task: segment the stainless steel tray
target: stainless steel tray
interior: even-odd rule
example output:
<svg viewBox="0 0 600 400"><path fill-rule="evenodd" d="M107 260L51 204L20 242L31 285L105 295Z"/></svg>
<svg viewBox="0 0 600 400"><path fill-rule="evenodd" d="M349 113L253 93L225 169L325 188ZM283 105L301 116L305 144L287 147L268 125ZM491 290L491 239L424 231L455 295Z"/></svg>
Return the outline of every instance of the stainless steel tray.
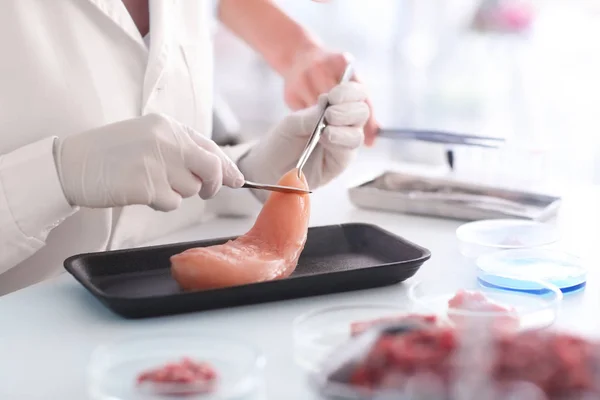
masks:
<svg viewBox="0 0 600 400"><path fill-rule="evenodd" d="M393 172L386 172L373 179L349 189L350 200L356 207L379 210L470 221L474 220L500 218L515 218L542 221L546 221L556 216L562 198L546 194L506 189L448 179Z"/></svg>

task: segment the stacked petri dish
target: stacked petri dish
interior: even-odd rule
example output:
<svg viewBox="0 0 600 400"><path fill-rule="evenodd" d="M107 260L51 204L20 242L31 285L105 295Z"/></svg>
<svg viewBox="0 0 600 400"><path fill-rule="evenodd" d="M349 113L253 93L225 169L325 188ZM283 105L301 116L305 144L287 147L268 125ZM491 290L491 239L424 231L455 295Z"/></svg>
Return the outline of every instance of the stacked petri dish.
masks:
<svg viewBox="0 0 600 400"><path fill-rule="evenodd" d="M514 290L506 287L498 287L482 285L478 282L453 284L447 281L418 282L412 285L409 290L409 297L414 306L415 311L421 313L432 313L454 326L466 323L471 327L490 321L497 321L499 327L515 330L543 329L549 327L555 322L563 296L561 291L554 285L541 281L525 280L509 276L504 276L508 280L518 283L519 287L529 287L529 291Z"/></svg>
<svg viewBox="0 0 600 400"><path fill-rule="evenodd" d="M520 249L543 248L556 243L560 237L557 229L548 224L534 221L513 219L493 219L470 222L460 226L456 231L456 235L459 241L459 248L462 255L470 259L476 259L481 256L503 250Z"/></svg>
<svg viewBox="0 0 600 400"><path fill-rule="evenodd" d="M477 221L465 224L458 228L456 233L459 240L461 254L471 260L476 266L477 279L482 286L535 293L529 281L542 281L558 287L563 293L572 293L584 289L587 279L587 271L579 257L552 248L561 239L558 230L549 224L534 221L505 219Z"/></svg>
<svg viewBox="0 0 600 400"><path fill-rule="evenodd" d="M568 253L550 249L514 249L501 252L493 253L479 257L476 261L478 278L481 284L490 287L505 287L517 290L530 292L535 289L526 284L527 280L541 280L555 285L564 293L573 293L584 289L587 281L587 271L579 257ZM519 278L519 280L509 279L505 275Z"/></svg>
<svg viewBox="0 0 600 400"><path fill-rule="evenodd" d="M471 286L457 280L455 285L446 280L430 282L416 282L409 287L408 296L410 301L404 305L388 304L352 304L315 310L298 317L293 324L296 363L305 369L309 384L320 398L333 398L358 400L366 398L420 399L443 398L437 395L445 394L443 385L431 385L418 380L425 376L403 376L401 380L406 383L402 387L388 391L369 392L351 383L349 376L356 378L356 367L365 360L366 355L374 345L372 330L368 333L370 327L378 323L403 322L431 323L431 326L468 328L456 330L469 337L469 342L482 332L473 326L490 326L485 322L498 321L505 329L508 316L515 331L523 330L527 331L546 328L554 323L562 298L562 292L553 285L539 281L528 281L529 287L537 290L536 294L497 288L481 286L474 282ZM449 306L457 293L479 293L496 306L505 307L505 309L462 309ZM396 347L404 352L408 348Z"/></svg>
<svg viewBox="0 0 600 400"><path fill-rule="evenodd" d="M261 352L250 345L231 339L203 335L201 332L189 332L175 333L171 331L152 335L131 337L99 347L94 351L88 369L88 393L93 400L163 400L180 398L210 400L261 400L265 398L263 372L265 364L265 359ZM211 380L200 380L182 383L181 379L187 371L172 372L168 374L164 371L183 360L190 360L211 369L214 374ZM149 374L150 370L156 379L140 383L140 377ZM174 379L166 379L167 374Z"/></svg>

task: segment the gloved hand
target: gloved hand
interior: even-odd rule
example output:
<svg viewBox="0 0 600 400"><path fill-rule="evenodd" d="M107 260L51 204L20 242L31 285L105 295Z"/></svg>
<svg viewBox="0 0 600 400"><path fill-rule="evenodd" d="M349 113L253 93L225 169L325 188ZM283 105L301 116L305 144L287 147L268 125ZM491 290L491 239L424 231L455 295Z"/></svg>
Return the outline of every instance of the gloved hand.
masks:
<svg viewBox="0 0 600 400"><path fill-rule="evenodd" d="M314 47L306 50L297 52L291 67L284 75L284 98L287 105L294 111L316 105L320 94L329 92L339 81L349 61L349 55L342 53L331 52L321 47ZM364 127L365 143L368 147L373 144L379 130L379 125L374 116L371 103L367 96L366 101L372 112ZM353 81L360 82L356 72L352 78Z"/></svg>
<svg viewBox="0 0 600 400"><path fill-rule="evenodd" d="M294 168L310 136L327 101L331 104L324 115L328 125L323 131L319 142L307 162L303 171L311 189L315 189L327 183L340 174L349 164L363 141L363 127L370 115L369 108L365 101L367 94L365 88L354 81L335 86L328 94L321 95L317 105L288 115L255 145L238 163L247 179L263 183L275 183L286 172ZM255 191L256 196L264 201L267 194Z"/></svg>
<svg viewBox="0 0 600 400"><path fill-rule="evenodd" d="M223 184L235 188L240 187L244 182L244 177L236 166L213 141L166 116L154 114L115 123L64 138L56 143L55 154L57 168L64 193L69 203L75 206L98 208L132 205L147 205L157 210L168 211L178 208L183 198L199 195L204 199L214 196Z"/></svg>

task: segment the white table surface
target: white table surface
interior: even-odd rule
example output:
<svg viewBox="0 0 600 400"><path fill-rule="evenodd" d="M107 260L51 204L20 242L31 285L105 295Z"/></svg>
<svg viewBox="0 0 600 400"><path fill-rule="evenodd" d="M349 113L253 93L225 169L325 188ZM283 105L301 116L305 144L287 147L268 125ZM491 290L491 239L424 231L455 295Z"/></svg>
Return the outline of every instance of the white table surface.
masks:
<svg viewBox="0 0 600 400"><path fill-rule="evenodd" d="M104 307L67 274L55 279L0 298L0 399L48 399L77 400L86 399L85 370L91 352L99 344L132 334L147 333L155 329L192 329L241 337L261 348L267 357L267 399L312 399L302 371L294 364L291 323L295 316L315 308L343 303L374 302L407 303L407 287L412 281L441 279L467 282L472 270L459 253L454 232L461 222L355 209L347 200L346 187L390 165L382 151L383 142L378 148L364 151L350 170L329 186L314 193L311 226L350 222L364 222L373 223L430 249L433 256L413 278L402 284L384 288L182 315L141 320L126 320L112 313ZM565 297L561 312L555 326L589 334L600 331L600 310L599 271L595 249L600 243L600 203L596 188L578 188L567 196L557 222L563 234L563 245L584 257L590 269L589 286L581 293ZM201 226L166 237L155 243L165 243L241 234L252 225L252 219L211 220Z"/></svg>

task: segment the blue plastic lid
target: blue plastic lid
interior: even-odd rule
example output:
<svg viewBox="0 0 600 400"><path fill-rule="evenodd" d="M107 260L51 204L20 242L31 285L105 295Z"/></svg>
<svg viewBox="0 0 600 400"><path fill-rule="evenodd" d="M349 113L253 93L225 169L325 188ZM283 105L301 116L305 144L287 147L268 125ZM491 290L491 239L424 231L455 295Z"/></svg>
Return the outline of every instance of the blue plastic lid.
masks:
<svg viewBox="0 0 600 400"><path fill-rule="evenodd" d="M558 251L546 249L513 249L496 252L479 257L476 262L478 267L478 279L482 285L531 292L532 288L524 286L520 280L513 280L505 276L512 276L518 278L544 281L556 286L564 293L580 290L584 288L587 280L587 272L579 258L573 255Z"/></svg>

